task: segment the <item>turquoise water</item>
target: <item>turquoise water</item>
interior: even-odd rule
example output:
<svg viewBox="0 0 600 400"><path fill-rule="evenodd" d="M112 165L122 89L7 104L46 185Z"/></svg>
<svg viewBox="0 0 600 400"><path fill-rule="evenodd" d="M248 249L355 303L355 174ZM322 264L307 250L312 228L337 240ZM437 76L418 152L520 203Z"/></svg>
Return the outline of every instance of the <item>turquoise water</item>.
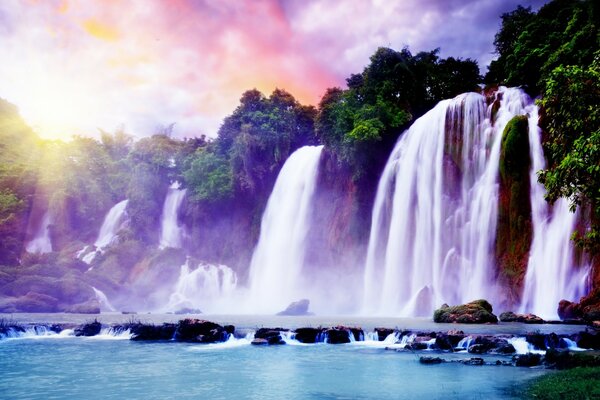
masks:
<svg viewBox="0 0 600 400"><path fill-rule="evenodd" d="M55 337L49 338L4 339L0 341L0 398L23 399L62 399L66 398L109 399L199 399L203 398L222 399L414 399L508 399L507 387L519 387L526 379L543 374L542 370L511 367L483 366L476 367L453 363L434 365L420 365L417 355L410 352L398 352L357 344L335 345L321 344L311 345L253 346L246 340L210 345L175 343L141 343L107 337L93 338Z"/></svg>

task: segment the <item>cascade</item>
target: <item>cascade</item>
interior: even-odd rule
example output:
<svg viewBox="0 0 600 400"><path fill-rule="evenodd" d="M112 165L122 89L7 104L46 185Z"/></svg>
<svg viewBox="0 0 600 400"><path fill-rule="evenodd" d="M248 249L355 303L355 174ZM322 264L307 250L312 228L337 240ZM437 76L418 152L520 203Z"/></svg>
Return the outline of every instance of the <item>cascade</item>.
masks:
<svg viewBox="0 0 600 400"><path fill-rule="evenodd" d="M105 217L97 238L94 244L96 250L88 253L89 246L85 247L77 253L76 257L89 264L93 261L97 254L101 252L114 241L117 236L118 230L122 227L126 217L126 208L129 200L123 200L112 207Z"/></svg>
<svg viewBox="0 0 600 400"><path fill-rule="evenodd" d="M532 211L533 239L530 251L521 305L521 312L530 312L546 319L558 319L557 307L560 300L565 299L572 301L576 301L585 294L586 282L590 267L571 268L574 262L573 253L573 243L571 236L575 228L577 213L569 211L569 204L567 199L561 198L551 207L544 197L546 192L544 186L537 181L537 172L545 168L545 161L541 141L541 132L538 126L538 108L532 104L527 109L528 115L530 154L532 162L530 173L531 190L530 197Z"/></svg>
<svg viewBox="0 0 600 400"><path fill-rule="evenodd" d="M323 146L305 146L295 151L286 161L279 173L262 218L260 236L251 261L249 276L250 289L248 306L251 312L275 313L282 310L293 301L306 297L306 292L302 291L303 286L301 273L306 252L306 237L309 229L313 196L315 191L319 162Z"/></svg>
<svg viewBox="0 0 600 400"><path fill-rule="evenodd" d="M48 253L53 251L49 230L49 226L52 222L50 217L49 212L46 212L43 217L39 228L37 232L35 237L26 245L26 251L30 253Z"/></svg>
<svg viewBox="0 0 600 400"><path fill-rule="evenodd" d="M180 185L179 182L174 182L168 190L164 204L161 219L161 227L159 243L160 248L172 247L173 248L182 248L184 229L178 222L178 212L186 193L187 189L180 189Z"/></svg>
<svg viewBox="0 0 600 400"><path fill-rule="evenodd" d="M498 188L499 162L502 132L511 117L524 113L528 98L520 89L500 88L496 94L500 104L492 124L493 106L486 106L484 96L474 93L467 93L442 102L415 122L399 139L386 165L378 186L374 207L365 270L363 312L379 314L411 316L430 316L433 309L444 303L461 304L481 297L494 302L498 296L491 278L494 272L494 254L498 201Z"/></svg>
<svg viewBox="0 0 600 400"><path fill-rule="evenodd" d="M194 270L190 258L181 266L180 273L173 292L170 296L168 304L165 311L174 312L181 310L185 308L190 309L200 310L205 313L218 313L229 312L235 309L235 300L233 296L237 286L237 277L234 271L224 265L217 265L200 263Z"/></svg>

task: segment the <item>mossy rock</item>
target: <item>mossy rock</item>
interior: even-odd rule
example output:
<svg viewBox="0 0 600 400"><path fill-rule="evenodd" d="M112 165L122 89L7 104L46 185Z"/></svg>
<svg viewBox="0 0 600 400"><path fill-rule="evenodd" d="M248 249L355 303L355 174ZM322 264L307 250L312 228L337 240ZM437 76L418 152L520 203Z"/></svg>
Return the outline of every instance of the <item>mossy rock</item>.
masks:
<svg viewBox="0 0 600 400"><path fill-rule="evenodd" d="M519 178L523 176L523 174L527 175L531 162L529 148L529 140L528 121L527 116L516 116L507 123L502 136L500 162L500 173L503 179L510 177Z"/></svg>
<svg viewBox="0 0 600 400"><path fill-rule="evenodd" d="M439 309L435 310L433 318L435 323L465 323L469 324L478 323L497 323L498 321L497 317L492 313L493 309L491 304L487 301L483 299L479 299L462 305L452 306L444 305Z"/></svg>

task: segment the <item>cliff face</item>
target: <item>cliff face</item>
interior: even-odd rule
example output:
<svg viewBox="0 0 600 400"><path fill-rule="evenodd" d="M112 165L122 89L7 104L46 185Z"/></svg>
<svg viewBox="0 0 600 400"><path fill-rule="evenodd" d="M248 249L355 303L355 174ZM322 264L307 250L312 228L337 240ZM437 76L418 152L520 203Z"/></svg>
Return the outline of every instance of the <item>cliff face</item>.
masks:
<svg viewBox="0 0 600 400"><path fill-rule="evenodd" d="M516 116L508 123L503 133L500 160L500 180L496 245L496 255L501 283L505 285L508 291L508 304L517 304L520 297L527 265L529 249L532 237L532 229L529 172L531 164L529 151L528 128L527 116Z"/></svg>

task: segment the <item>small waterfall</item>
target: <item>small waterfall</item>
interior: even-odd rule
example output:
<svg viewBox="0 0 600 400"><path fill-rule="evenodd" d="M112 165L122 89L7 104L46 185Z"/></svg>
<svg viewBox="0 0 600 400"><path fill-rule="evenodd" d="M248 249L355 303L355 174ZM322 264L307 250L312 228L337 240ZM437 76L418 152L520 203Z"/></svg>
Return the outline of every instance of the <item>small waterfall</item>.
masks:
<svg viewBox="0 0 600 400"><path fill-rule="evenodd" d="M116 239L118 231L123 225L127 215L126 208L129 200L123 200L112 207L105 217L97 238L94 244L97 250L89 252L90 246L86 246L77 253L76 257L88 264L91 263L98 253L100 253Z"/></svg>
<svg viewBox="0 0 600 400"><path fill-rule="evenodd" d="M200 310L205 313L226 312L232 309L230 303L236 300L232 298L237 286L237 277L234 271L225 265L199 264L194 270L191 264L189 257L181 267L179 277L176 283L174 291L170 296L166 311L175 312L185 308Z"/></svg>
<svg viewBox="0 0 600 400"><path fill-rule="evenodd" d="M117 311L110 303L105 293L98 289L94 287L92 287L93 290L95 294L96 298L100 304L100 308L102 312L103 311L113 312Z"/></svg>
<svg viewBox="0 0 600 400"><path fill-rule="evenodd" d="M176 248L182 248L184 229L178 222L178 212L187 190L185 189L180 189L180 185L179 182L174 182L168 190L164 204L161 219L161 229L159 242L160 248L165 248L169 247Z"/></svg>
<svg viewBox="0 0 600 400"><path fill-rule="evenodd" d="M30 253L49 253L53 251L49 230L49 226L52 222L49 212L46 212L43 217L39 228L37 232L35 237L26 245L26 251Z"/></svg>
<svg viewBox="0 0 600 400"><path fill-rule="evenodd" d="M260 237L252 258L250 269L250 301L248 305L252 312L274 313L283 309L293 301L306 297L306 293L301 290L301 271L303 267L306 250L306 238L309 228L311 204L316 185L317 175L322 146L305 146L292 153L279 173L262 218Z"/></svg>
<svg viewBox="0 0 600 400"><path fill-rule="evenodd" d="M532 162L530 174L531 188L530 196L532 209L533 239L529 257L521 306L521 312L530 312L546 319L558 319L557 307L560 300L565 299L572 301L576 301L585 294L586 282L589 271L589 266L581 268L572 268L574 262L572 234L575 228L577 213L569 211L569 204L567 199L561 197L551 208L544 197L546 192L544 186L537 181L537 172L545 168L546 164L541 143L541 132L538 126L538 108L532 103L528 108L530 153Z"/></svg>
<svg viewBox="0 0 600 400"><path fill-rule="evenodd" d="M116 237L119 229L122 225L126 216L126 208L129 200L123 200L111 208L107 214L100 229L98 237L94 244L98 248L103 248L111 244Z"/></svg>

